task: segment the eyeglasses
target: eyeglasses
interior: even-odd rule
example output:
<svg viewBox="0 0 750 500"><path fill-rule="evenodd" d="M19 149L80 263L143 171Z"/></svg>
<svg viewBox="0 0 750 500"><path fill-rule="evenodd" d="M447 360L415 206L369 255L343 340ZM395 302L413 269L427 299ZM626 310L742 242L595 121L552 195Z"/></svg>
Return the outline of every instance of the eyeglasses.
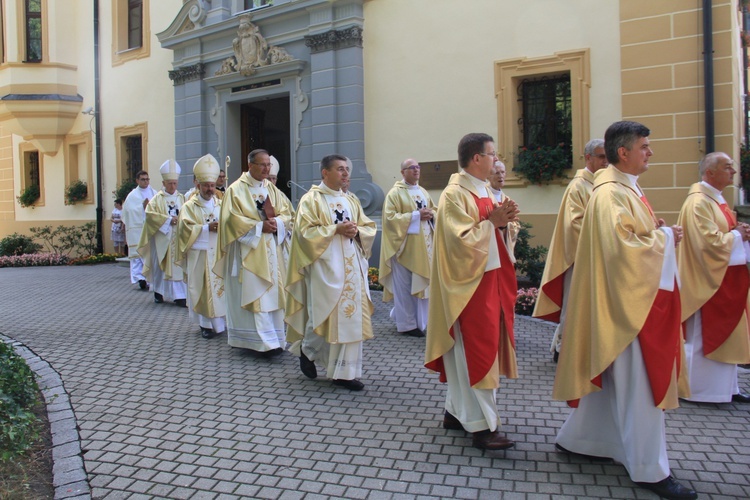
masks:
<svg viewBox="0 0 750 500"><path fill-rule="evenodd" d="M600 159L606 159L606 154L600 154L596 155L591 155L594 157Z"/></svg>
<svg viewBox="0 0 750 500"><path fill-rule="evenodd" d="M421 166L417 164L413 164L401 170L420 170L421 168Z"/></svg>
<svg viewBox="0 0 750 500"><path fill-rule="evenodd" d="M147 177L142 177L137 180L139 181L148 181L151 179Z"/></svg>
<svg viewBox="0 0 750 500"><path fill-rule="evenodd" d="M257 163L253 162L253 164L263 167L265 167L269 168L273 165L270 163Z"/></svg>
<svg viewBox="0 0 750 500"><path fill-rule="evenodd" d="M484 153L485 152L478 153L479 155L484 156L488 156L498 158L497 153L498 152L492 151L494 152Z"/></svg>

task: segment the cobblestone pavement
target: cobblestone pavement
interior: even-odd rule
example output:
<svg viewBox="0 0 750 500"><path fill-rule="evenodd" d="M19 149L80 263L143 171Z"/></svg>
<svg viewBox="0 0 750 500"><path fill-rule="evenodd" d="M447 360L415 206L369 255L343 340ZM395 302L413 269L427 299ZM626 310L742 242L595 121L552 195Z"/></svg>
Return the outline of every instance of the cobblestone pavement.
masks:
<svg viewBox="0 0 750 500"><path fill-rule="evenodd" d="M0 332L26 345L60 374L79 425L85 467L93 498L470 498L656 498L632 483L621 465L594 463L555 452L554 437L569 411L565 405L549 398L555 370L546 349L552 333L551 325L518 317L516 329L520 379L503 382L498 399L504 421L503 429L518 445L507 452L485 452L472 448L467 433L441 429L444 387L422 367L424 339L397 336L379 293L375 293L374 340L365 343L364 392L354 393L333 386L323 377L310 381L299 372L297 359L287 353L270 361L228 346L225 338L202 340L197 325L189 324L186 310L170 304L154 305L152 296L128 284L128 268L110 264L101 266L0 269ZM667 413L668 447L673 474L706 498L750 498L750 446L750 413L747 405L688 404ZM743 370L740 387L750 390L750 374Z"/></svg>

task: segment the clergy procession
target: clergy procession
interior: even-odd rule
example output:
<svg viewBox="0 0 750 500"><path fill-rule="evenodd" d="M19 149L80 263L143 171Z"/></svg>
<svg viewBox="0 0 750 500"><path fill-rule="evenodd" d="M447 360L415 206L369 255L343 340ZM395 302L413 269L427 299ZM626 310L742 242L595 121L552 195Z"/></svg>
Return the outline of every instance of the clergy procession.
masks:
<svg viewBox="0 0 750 500"><path fill-rule="evenodd" d="M664 498L691 499L698 495L672 477L667 451L664 410L677 409L680 401L750 403L738 385L738 365L750 363L750 272L750 225L738 221L721 192L735 181L734 161L725 153L710 153L701 161L675 226L656 216L638 181L653 154L647 126L624 120L610 125L602 139L592 139L584 148L585 167L574 174L563 195L533 316L558 324L549 349L557 365L552 397L572 407L554 442L558 451L588 460L622 463L632 481ZM212 155L205 155L193 165L194 187L186 197L175 190L182 168L171 158L161 166L162 190L150 188L148 172L138 172L137 186L124 201L122 217L130 250L131 282L154 293L154 303L172 302L185 308L205 339L224 338L230 346L254 352L262 363L287 351L298 357L301 374L315 380L321 368L334 386L354 391L363 390L364 341L373 338L373 302L367 278L377 227L348 188L351 164L348 158L333 153L320 161L321 182L304 194L296 207L275 184L280 164L267 150L256 149L247 156L247 171L225 188L226 173ZM399 335L425 338L424 365L446 384L442 428L470 432L474 448L501 451L515 446L512 438L500 432L502 422L497 397L501 377L518 378L514 325L517 284L514 249L520 226L518 205L503 192L506 171L490 135L472 132L460 140L457 153L460 171L452 175L437 204L420 184L421 166L411 157L400 163L401 177L387 194L383 205L379 273L384 302L393 302L390 317Z"/></svg>

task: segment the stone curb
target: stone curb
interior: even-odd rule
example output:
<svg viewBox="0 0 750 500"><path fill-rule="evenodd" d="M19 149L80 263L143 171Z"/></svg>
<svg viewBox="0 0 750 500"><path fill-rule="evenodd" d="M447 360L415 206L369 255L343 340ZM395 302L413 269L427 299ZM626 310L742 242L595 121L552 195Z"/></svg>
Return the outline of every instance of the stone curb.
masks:
<svg viewBox="0 0 750 500"><path fill-rule="evenodd" d="M51 429L52 447L54 499L68 499L72 498L91 499L91 493L83 460L78 426L69 396L65 389L60 375L50 365L22 343L0 333L0 340L12 346L17 354L23 358L34 373L47 406L47 413Z"/></svg>

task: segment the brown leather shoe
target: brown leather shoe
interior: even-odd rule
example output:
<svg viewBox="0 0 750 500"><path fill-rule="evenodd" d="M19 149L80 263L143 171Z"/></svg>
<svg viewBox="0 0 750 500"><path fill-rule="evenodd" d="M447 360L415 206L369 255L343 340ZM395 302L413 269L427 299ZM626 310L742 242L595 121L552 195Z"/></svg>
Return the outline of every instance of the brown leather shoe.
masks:
<svg viewBox="0 0 750 500"><path fill-rule="evenodd" d="M476 448L490 450L504 450L512 447L516 444L497 431L491 431L487 430L473 433L473 441L472 445Z"/></svg>
<svg viewBox="0 0 750 500"><path fill-rule="evenodd" d="M463 426L458 419L447 411L444 412L443 426L444 429L453 430L464 430Z"/></svg>

